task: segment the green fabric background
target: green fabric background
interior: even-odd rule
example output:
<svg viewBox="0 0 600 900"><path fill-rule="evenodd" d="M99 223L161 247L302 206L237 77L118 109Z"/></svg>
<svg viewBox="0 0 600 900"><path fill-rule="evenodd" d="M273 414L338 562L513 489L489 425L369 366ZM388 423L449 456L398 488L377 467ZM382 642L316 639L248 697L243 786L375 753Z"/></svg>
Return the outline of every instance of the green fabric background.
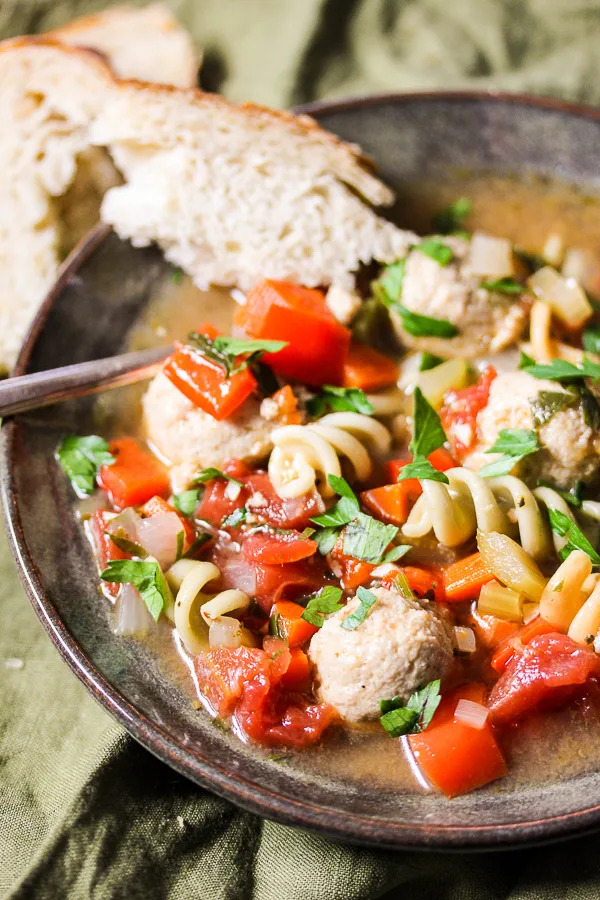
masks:
<svg viewBox="0 0 600 900"><path fill-rule="evenodd" d="M451 899L600 898L600 838L590 837L556 847L490 855L453 855L398 853L352 848L255 818L185 781L141 749L96 705L55 653L24 596L3 536L0 540L0 895L5 898L57 898L205 900L360 900L377 897L444 898ZM285 106L317 98L380 90L480 86L532 91L591 102L600 102L600 0L226 0L172 0L171 6L206 51L202 85L232 97ZM93 0L0 0L0 36L46 30L82 13L111 5Z"/></svg>

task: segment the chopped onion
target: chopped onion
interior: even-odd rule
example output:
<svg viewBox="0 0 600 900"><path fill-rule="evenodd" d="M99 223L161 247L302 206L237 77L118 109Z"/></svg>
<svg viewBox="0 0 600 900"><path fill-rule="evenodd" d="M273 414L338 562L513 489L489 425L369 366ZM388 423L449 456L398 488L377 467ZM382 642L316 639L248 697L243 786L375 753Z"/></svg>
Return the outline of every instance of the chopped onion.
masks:
<svg viewBox="0 0 600 900"><path fill-rule="evenodd" d="M237 499L242 489L242 485L233 481L228 481L224 491L224 496L226 496L229 500L234 501Z"/></svg>
<svg viewBox="0 0 600 900"><path fill-rule="evenodd" d="M216 647L220 646L235 649L243 645L242 625L238 620L230 617L222 616L212 622L209 628L209 643L211 647Z"/></svg>
<svg viewBox="0 0 600 900"><path fill-rule="evenodd" d="M256 593L256 570L238 554L229 558L225 557L219 560L219 566L221 573L221 585L223 590L236 588L251 596Z"/></svg>
<svg viewBox="0 0 600 900"><path fill-rule="evenodd" d="M153 622L150 614L138 590L131 584L126 583L121 586L116 602L115 613L115 633L119 635L130 635L135 634L142 635L147 633Z"/></svg>
<svg viewBox="0 0 600 900"><path fill-rule="evenodd" d="M463 626L455 626L454 630L457 648L460 652L469 653L475 652L476 648L476 640L474 631L471 628Z"/></svg>
<svg viewBox="0 0 600 900"><path fill-rule="evenodd" d="M417 378L417 384L425 397L434 409L441 408L446 394L452 390L458 390L468 385L469 370L466 360L459 358L448 359L448 360L433 368L419 374Z"/></svg>
<svg viewBox="0 0 600 900"><path fill-rule="evenodd" d="M513 249L510 241L477 232L472 236L469 264L469 268L473 275L479 276L490 279L498 279L514 275Z"/></svg>
<svg viewBox="0 0 600 900"><path fill-rule="evenodd" d="M562 236L554 231L547 238L542 252L542 256L551 266L559 267L563 259L564 253L564 242Z"/></svg>
<svg viewBox="0 0 600 900"><path fill-rule="evenodd" d="M301 517L305 514L306 503L311 500L316 500L315 507L316 511L313 515L318 515L325 512L325 504L319 492L313 489L311 492L300 497L283 500L282 506L285 517L290 520Z"/></svg>
<svg viewBox="0 0 600 900"><path fill-rule="evenodd" d="M565 324L571 328L579 327L592 316L593 310L584 292L578 282L571 278L564 278L556 270L549 266L545 266L533 274L528 280L528 285L539 300L548 304L556 316Z"/></svg>
<svg viewBox="0 0 600 900"><path fill-rule="evenodd" d="M477 541L483 562L499 581L533 601L539 602L546 585L546 579L534 561L522 547L506 535L495 532L484 533L479 531L477 535Z"/></svg>
<svg viewBox="0 0 600 900"><path fill-rule="evenodd" d="M137 543L141 543L139 536L139 526L143 523L141 518L132 507L128 507L118 514L111 518L106 527L107 531L114 534L121 529L125 532L127 539Z"/></svg>
<svg viewBox="0 0 600 900"><path fill-rule="evenodd" d="M148 554L155 558L164 571L176 562L177 552L177 537L183 528L181 521L175 512L164 513L141 520L138 529L138 541Z"/></svg>
<svg viewBox="0 0 600 900"><path fill-rule="evenodd" d="M489 709L481 704L465 699L460 699L456 707L454 714L454 720L468 726L478 730L482 730L486 723L489 713Z"/></svg>
<svg viewBox="0 0 600 900"><path fill-rule="evenodd" d="M378 579L391 575L395 576L400 573L401 570L400 567L392 563L385 563L373 569L371 573L371 577Z"/></svg>
<svg viewBox="0 0 600 900"><path fill-rule="evenodd" d="M593 295L598 293L600 285L600 259L597 254L590 250L579 248L571 248L566 251L562 268L562 274L564 278L571 279L575 279L585 290Z"/></svg>

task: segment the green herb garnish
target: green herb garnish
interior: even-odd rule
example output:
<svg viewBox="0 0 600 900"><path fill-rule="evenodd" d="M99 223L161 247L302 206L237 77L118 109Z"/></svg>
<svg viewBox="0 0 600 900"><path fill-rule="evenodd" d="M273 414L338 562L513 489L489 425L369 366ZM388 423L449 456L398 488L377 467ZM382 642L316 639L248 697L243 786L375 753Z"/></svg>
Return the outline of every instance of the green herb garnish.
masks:
<svg viewBox="0 0 600 900"><path fill-rule="evenodd" d="M422 352L421 355L419 367L419 371L422 372L427 371L436 367L445 361L442 357L426 352Z"/></svg>
<svg viewBox="0 0 600 900"><path fill-rule="evenodd" d="M600 557L579 527L570 517L556 509L548 508L548 514L551 528L553 532L560 536L567 537L567 543L558 554L562 560L567 558L573 550L577 549L582 551L590 557L593 565L600 565Z"/></svg>
<svg viewBox="0 0 600 900"><path fill-rule="evenodd" d="M345 526L343 541L343 551L345 555L378 565L381 562L387 546L393 541L399 530L396 526L385 524L357 510L354 518Z"/></svg>
<svg viewBox="0 0 600 900"><path fill-rule="evenodd" d="M424 396L420 388L416 387L413 396L414 400L413 423L413 435L409 448L413 456L413 461L402 467L398 475L397 481L413 478L437 481L448 484L448 477L434 468L427 458L432 452L442 446L447 439L439 416Z"/></svg>
<svg viewBox="0 0 600 900"><path fill-rule="evenodd" d="M236 527L241 524L246 522L248 513L247 507L241 507L236 509L229 515L223 518L221 525L224 527Z"/></svg>
<svg viewBox="0 0 600 900"><path fill-rule="evenodd" d="M163 609L173 603L173 598L168 584L158 562L146 560L112 560L101 574L102 580L112 583L129 583L135 586L140 593L144 602L155 621L158 620Z"/></svg>
<svg viewBox="0 0 600 900"><path fill-rule="evenodd" d="M531 406L534 424L537 429L546 423L558 412L570 405L578 399L577 395L564 391L540 391L537 395L531 402Z"/></svg>
<svg viewBox="0 0 600 900"><path fill-rule="evenodd" d="M576 365L561 359L556 359L549 363L521 366L525 372L539 379L544 379L558 381L567 380L565 381L578 380L586 378L600 379L600 364L587 359Z"/></svg>
<svg viewBox="0 0 600 900"><path fill-rule="evenodd" d="M418 244L415 248L435 261L441 266L447 266L453 260L454 256L452 249L442 242L434 238L426 238Z"/></svg>
<svg viewBox="0 0 600 900"><path fill-rule="evenodd" d="M95 480L100 468L105 465L113 465L116 461L116 457L110 452L109 445L104 439L96 435L83 436L85 437L68 436L63 440L56 452L56 457L63 470L69 478L74 489L79 497L87 496L93 493L95 486Z"/></svg>
<svg viewBox="0 0 600 900"><path fill-rule="evenodd" d="M270 616L268 624L268 632L270 636L279 638L287 642L287 636L281 620L281 616L278 612Z"/></svg>
<svg viewBox="0 0 600 900"><path fill-rule="evenodd" d="M407 259L403 258L390 265L386 266L377 280L370 285L375 297L388 306L399 302L402 292L403 282L405 274L406 260Z"/></svg>
<svg viewBox="0 0 600 900"><path fill-rule="evenodd" d="M244 487L243 483L219 469L213 467L209 467L202 470L193 476L192 484L204 483L211 480L218 479L224 479L239 486L240 488Z"/></svg>
<svg viewBox="0 0 600 900"><path fill-rule="evenodd" d="M318 628L322 627L326 616L341 609L343 605L339 602L343 593L341 589L333 586L325 586L314 598L310 599L301 617L303 619Z"/></svg>
<svg viewBox="0 0 600 900"><path fill-rule="evenodd" d="M600 324L597 323L590 326L583 332L582 339L583 346L585 350L591 353L600 354Z"/></svg>
<svg viewBox="0 0 600 900"><path fill-rule="evenodd" d="M442 483L449 484L449 480L446 474L438 470L424 457L415 457L412 462L406 464L399 472L397 480L400 481L407 479L428 480Z"/></svg>
<svg viewBox="0 0 600 900"><path fill-rule="evenodd" d="M405 705L399 696L389 700L380 700L381 715L380 722L391 737L399 737L406 734L418 733L426 729L430 723L441 699L440 690L440 679L430 683L420 690L413 693Z"/></svg>
<svg viewBox="0 0 600 900"><path fill-rule="evenodd" d="M481 287L490 292L501 293L503 294L516 295L523 293L525 289L524 286L513 278L506 276L496 280L484 281L481 283Z"/></svg>
<svg viewBox="0 0 600 900"><path fill-rule="evenodd" d="M447 320L430 317L415 313L411 311L406 307L399 303L393 303L391 307L395 312L399 314L402 320L402 327L410 334L415 337L427 337L450 338L455 336L459 333L459 329L452 323Z"/></svg>
<svg viewBox="0 0 600 900"><path fill-rule="evenodd" d="M535 366L536 364L535 360L523 351L521 350L519 365L519 370L524 370L532 366Z"/></svg>
<svg viewBox="0 0 600 900"><path fill-rule="evenodd" d="M320 417L328 407L334 411L351 411L370 416L374 411L374 407L362 390L358 388L346 388L326 385L321 389L320 393L309 399L306 404L309 414L314 417Z"/></svg>
<svg viewBox="0 0 600 900"><path fill-rule="evenodd" d="M173 496L173 504L178 511L184 515L189 517L193 516L199 501L200 491L197 489L190 489Z"/></svg>
<svg viewBox="0 0 600 900"><path fill-rule="evenodd" d="M289 345L287 341L243 339L227 336L217 336L214 340L214 347L218 350L225 353L230 356L236 356L244 354L254 354L258 352L265 353L276 353Z"/></svg>
<svg viewBox="0 0 600 900"><path fill-rule="evenodd" d="M500 431L496 443L485 453L499 453L503 454L500 458L480 469L478 473L481 477L495 477L508 474L518 462L527 456L536 452L539 448L539 440L535 431L523 429L505 429Z"/></svg>
<svg viewBox="0 0 600 900"><path fill-rule="evenodd" d="M440 234L450 234L462 230L464 221L472 211L472 203L467 197L461 197L451 204L437 215L434 220L434 228Z"/></svg>
<svg viewBox="0 0 600 900"><path fill-rule="evenodd" d="M188 335L188 347L220 366L224 371L227 379L259 362L265 352L277 352L287 346L286 342L276 341L263 341L245 340L223 336L218 336L214 340L198 332L193 332ZM246 354L246 358L240 362L236 361L237 357Z"/></svg>
<svg viewBox="0 0 600 900"><path fill-rule="evenodd" d="M360 602L358 607L342 621L341 626L343 629L351 631L356 629L366 618L373 605L377 602L377 598L375 594L361 586L356 590L356 595Z"/></svg>
<svg viewBox="0 0 600 900"><path fill-rule="evenodd" d="M122 551L140 559L144 559L149 555L140 544L130 540L126 537L124 529L120 528L117 532L113 533L105 530L105 532L113 543Z"/></svg>

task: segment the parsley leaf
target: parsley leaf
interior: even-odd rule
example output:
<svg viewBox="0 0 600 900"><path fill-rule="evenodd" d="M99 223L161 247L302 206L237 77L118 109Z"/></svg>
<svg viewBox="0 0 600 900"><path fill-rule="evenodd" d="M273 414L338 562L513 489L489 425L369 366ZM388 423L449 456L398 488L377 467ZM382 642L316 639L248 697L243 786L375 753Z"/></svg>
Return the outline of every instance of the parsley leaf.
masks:
<svg viewBox="0 0 600 900"><path fill-rule="evenodd" d="M214 340L214 345L217 350L227 353L228 355L235 356L243 354L253 354L257 352L268 353L274 353L278 352L287 346L289 342L273 340L264 340L244 339L226 336L217 336Z"/></svg>
<svg viewBox="0 0 600 900"><path fill-rule="evenodd" d="M248 514L246 507L241 507L236 509L229 515L223 518L221 526L226 528L229 527L233 528L245 522Z"/></svg>
<svg viewBox="0 0 600 900"><path fill-rule="evenodd" d="M539 440L535 431L523 429L505 429L501 430L495 443L486 453L500 453L504 455L480 469L478 473L481 477L494 477L508 474L521 459L536 452L539 448Z"/></svg>
<svg viewBox="0 0 600 900"><path fill-rule="evenodd" d="M450 234L461 229L465 220L472 210L472 203L467 197L461 197L438 214L434 220L434 226L436 231L441 234Z"/></svg>
<svg viewBox="0 0 600 900"><path fill-rule="evenodd" d="M402 327L411 335L415 337L428 337L451 338L455 336L459 333L459 329L452 323L447 320L430 317L415 313L410 310L402 304L396 302L392 304L392 309L399 314L402 320Z"/></svg>
<svg viewBox="0 0 600 900"><path fill-rule="evenodd" d="M333 550L334 547L340 532L340 527L328 526L320 529L316 532L312 539L316 542L320 555L324 556Z"/></svg>
<svg viewBox="0 0 600 900"><path fill-rule="evenodd" d="M387 306L393 303L398 302L401 296L406 264L406 259L403 258L384 268L378 280L372 283L371 287L375 296Z"/></svg>
<svg viewBox="0 0 600 900"><path fill-rule="evenodd" d="M184 515L190 517L194 515L199 499L200 493L198 489L191 489L173 496L173 504L178 511Z"/></svg>
<svg viewBox="0 0 600 900"><path fill-rule="evenodd" d="M481 287L490 292L501 293L503 294L516 295L523 293L525 289L523 285L511 277L507 276L495 280L485 281L481 281Z"/></svg>
<svg viewBox="0 0 600 900"><path fill-rule="evenodd" d="M102 465L113 465L116 461L115 456L110 453L109 444L102 438L96 435L90 435L82 437L66 436L56 451L56 458L63 470L68 476L75 491L80 498L90 495L94 491L96 475Z"/></svg>
<svg viewBox="0 0 600 900"><path fill-rule="evenodd" d="M317 395L307 401L306 407L311 416L318 417L322 415L327 407L335 411L351 411L370 416L374 411L374 407L362 390L358 388L347 388L325 385Z"/></svg>
<svg viewBox="0 0 600 900"><path fill-rule="evenodd" d="M442 242L434 238L426 238L417 245L415 249L428 256L438 263L441 266L446 266L453 260L454 256L452 249Z"/></svg>
<svg viewBox="0 0 600 900"><path fill-rule="evenodd" d="M427 457L435 450L443 446L447 439L439 416L424 396L420 388L416 387L413 396L414 400L413 423L413 436L409 448L414 457Z"/></svg>
<svg viewBox="0 0 600 900"><path fill-rule="evenodd" d="M344 554L351 557L376 564L380 562L387 546L393 541L399 530L396 526L384 524L362 512L356 511L354 518L347 525L344 531L343 546Z"/></svg>
<svg viewBox="0 0 600 900"><path fill-rule="evenodd" d="M240 486L243 487L243 483L219 469L212 467L208 467L195 474L192 483L193 485L206 482L215 479L221 478Z"/></svg>
<svg viewBox="0 0 600 900"><path fill-rule="evenodd" d="M427 371L436 367L446 360L443 358L427 352L422 352L421 355L419 367L419 372Z"/></svg>
<svg viewBox="0 0 600 900"><path fill-rule="evenodd" d="M548 508L548 515L552 531L560 536L567 536L567 543L564 548L560 551L559 555L562 560L566 559L574 549L579 549L588 555L594 565L600 565L600 557L579 527L570 517L556 509Z"/></svg>
<svg viewBox="0 0 600 900"><path fill-rule="evenodd" d="M582 504L584 484L584 481L577 481L574 487L569 490L562 490L549 482L539 478L537 486L549 488L554 491L566 501L570 505L576 508L581 508Z"/></svg>
<svg viewBox="0 0 600 900"><path fill-rule="evenodd" d="M331 474L328 477L328 482L331 487L341 498L330 510L318 516L311 518L310 521L323 527L338 527L346 524L356 517L359 506L358 499L347 481L342 477Z"/></svg>
<svg viewBox="0 0 600 900"><path fill-rule="evenodd" d="M357 590L356 595L360 602L358 607L349 615L345 618L341 624L342 628L349 631L354 630L364 621L373 605L377 602L377 598L375 594L361 586Z"/></svg>
<svg viewBox="0 0 600 900"><path fill-rule="evenodd" d="M425 456L415 456L411 462L402 467L398 474L397 481L401 481L408 478L414 478L420 480L429 480L449 484L449 480L446 474L436 469Z"/></svg>
<svg viewBox="0 0 600 900"><path fill-rule="evenodd" d="M159 619L161 613L165 607L173 602L173 596L157 561L143 560L112 560L101 574L102 580L112 583L129 583L134 585L139 591L148 609L155 621Z"/></svg>
<svg viewBox="0 0 600 900"><path fill-rule="evenodd" d="M439 680L435 680L420 690L413 693L405 705L400 697L395 697L391 700L380 700L381 715L380 722L391 737L399 737L405 734L419 733L428 727L441 700Z"/></svg>
<svg viewBox="0 0 600 900"><path fill-rule="evenodd" d="M322 627L325 620L325 616L335 612L341 609L343 605L339 602L343 593L341 589L333 586L328 585L323 588L314 598L310 599L302 614L301 618L318 628Z"/></svg>
<svg viewBox="0 0 600 900"><path fill-rule="evenodd" d="M534 424L536 428L541 427L553 417L558 412L578 399L573 393L565 391L540 391L535 398L531 399L531 406Z"/></svg>
<svg viewBox="0 0 600 900"><path fill-rule="evenodd" d="M140 544L130 540L125 536L125 532L123 528L120 528L117 532L113 533L106 531L112 542L122 551L142 559L144 559L149 555Z"/></svg>
<svg viewBox="0 0 600 900"><path fill-rule="evenodd" d="M589 378L596 379L600 379L600 364L587 359L576 365L565 360L559 359L554 359L550 363L522 366L525 372L539 379L545 379L558 381L565 380Z"/></svg>
<svg viewBox="0 0 600 900"><path fill-rule="evenodd" d="M600 324L596 323L586 329L583 333L582 338L583 348L587 351L596 354L600 354Z"/></svg>
<svg viewBox="0 0 600 900"><path fill-rule="evenodd" d="M412 549L412 545L396 545L388 551L384 553L379 562L381 564L394 562L396 561L405 555Z"/></svg>
<svg viewBox="0 0 600 900"><path fill-rule="evenodd" d="M519 365L520 370L526 369L531 366L535 366L536 364L534 359L527 354L522 350L521 351Z"/></svg>

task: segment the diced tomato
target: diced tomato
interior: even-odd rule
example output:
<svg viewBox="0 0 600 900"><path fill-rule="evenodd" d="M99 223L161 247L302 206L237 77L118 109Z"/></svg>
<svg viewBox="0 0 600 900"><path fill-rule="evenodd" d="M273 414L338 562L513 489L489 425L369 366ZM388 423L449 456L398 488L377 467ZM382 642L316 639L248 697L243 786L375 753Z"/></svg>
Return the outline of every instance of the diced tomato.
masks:
<svg viewBox="0 0 600 900"><path fill-rule="evenodd" d="M225 463L224 463L222 471L235 479L243 482L245 478L252 474L253 470L247 463L242 460L234 458L229 460Z"/></svg>
<svg viewBox="0 0 600 900"><path fill-rule="evenodd" d="M244 557L250 562L271 565L279 565L297 562L313 555L317 552L317 544L309 539L303 539L298 531L290 534L280 534L269 532L255 532L243 540L242 550Z"/></svg>
<svg viewBox="0 0 600 900"><path fill-rule="evenodd" d="M285 676L291 668L288 682L297 690L302 674L306 675L305 655L300 651L291 651L289 664L284 673L276 674L277 662L263 650L256 648L214 648L196 659L195 665L201 689L211 705L221 716L232 715L238 726L251 739L269 746L309 746L319 740L323 732L336 718L335 710L325 704L317 704L301 699L290 700L286 695Z"/></svg>
<svg viewBox="0 0 600 900"><path fill-rule="evenodd" d="M104 571L110 561L122 559L131 559L131 555L126 553L117 547L106 532L108 525L114 514L104 510L96 510L89 521L90 530L94 543L98 565L100 572ZM119 592L121 585L113 582L102 582L102 590L115 598Z"/></svg>
<svg viewBox="0 0 600 900"><path fill-rule="evenodd" d="M323 558L319 556L313 556L305 560L284 565L274 565L254 564L256 575L256 587L254 595L258 603L268 615L273 604L283 599L290 600L311 594L319 590L326 584L331 583L326 577Z"/></svg>
<svg viewBox="0 0 600 900"><path fill-rule="evenodd" d="M555 633L544 633L533 637L526 647L510 661L492 690L489 699L490 717L494 723L508 723L541 705L557 705L567 701L571 696L575 687L583 684L593 676L600 677L600 658L591 650L581 646L566 635Z"/></svg>
<svg viewBox="0 0 600 900"><path fill-rule="evenodd" d="M154 496L141 507L141 513L147 517L151 517L166 513L174 512L178 517L181 522L184 533L184 552L193 543L196 537L196 532L193 526L187 517L178 512L175 508L160 496Z"/></svg>
<svg viewBox="0 0 600 900"><path fill-rule="evenodd" d="M343 386L347 388L356 388L366 391L376 391L397 382L399 375L399 367L396 361L384 355L367 345L357 342L352 342L343 370Z"/></svg>
<svg viewBox="0 0 600 900"><path fill-rule="evenodd" d="M249 367L229 377L222 366L189 346L177 343L175 351L166 362L163 368L163 373L193 404L217 420L222 420L232 415L238 408L253 392L258 384Z"/></svg>
<svg viewBox="0 0 600 900"><path fill-rule="evenodd" d="M445 596L443 582L443 578L439 572L417 567L406 566L401 568L406 578L411 589L418 597L423 598L427 595L433 594L434 598L436 602L445 602ZM393 589L393 582L396 575L392 572L382 578L382 584L389 589Z"/></svg>
<svg viewBox="0 0 600 900"><path fill-rule="evenodd" d="M376 567L375 565L346 555L343 551L343 532L338 538L330 555L336 561L341 571L340 580L342 588L346 591L354 591L358 587L368 582L371 578L371 573Z"/></svg>
<svg viewBox="0 0 600 900"><path fill-rule="evenodd" d="M244 506L249 494L244 487L233 500L227 493L228 482L223 479L219 478L206 483L203 495L195 514L196 518L204 520L216 527L220 526L223 519L232 514L235 510Z"/></svg>
<svg viewBox="0 0 600 900"><path fill-rule="evenodd" d="M377 518L401 527L406 521L412 505L422 492L419 482L414 479L407 479L400 482L383 486L362 492L360 496L362 502Z"/></svg>
<svg viewBox="0 0 600 900"><path fill-rule="evenodd" d="M170 493L170 482L166 469L157 459L144 449L132 438L124 438L110 442L110 452L116 456L116 462L111 466L102 466L97 477L98 484L108 495L114 505L119 508L144 504L154 496L167 497Z"/></svg>
<svg viewBox="0 0 600 900"><path fill-rule="evenodd" d="M419 734L411 735L408 740L416 761L426 777L448 797L454 797L471 791L507 774L507 766L488 720L480 730L454 719L454 711L459 700L466 699L479 703L483 703L484 691L482 684L464 686L444 696L428 728Z"/></svg>
<svg viewBox="0 0 600 900"><path fill-rule="evenodd" d="M350 331L338 323L328 308L322 291L302 287L289 282L264 279L256 284L247 295L246 304L237 310L234 323L252 337L285 341L289 344L277 353L264 355L264 361L276 371L286 377L316 386L326 384L340 385L343 379L344 367L350 344Z"/></svg>
<svg viewBox="0 0 600 900"><path fill-rule="evenodd" d="M281 600L274 604L270 614L279 616L279 624L286 636L288 644L290 648L297 647L303 644L311 638L319 629L301 618L305 608L299 604L289 601Z"/></svg>
<svg viewBox="0 0 600 900"><path fill-rule="evenodd" d="M513 626L504 640L496 643L497 648L489 663L495 671L501 674L512 659L518 653L537 635L555 632L555 628L539 616L531 622L521 628L511 623L506 623L507 626Z"/></svg>
<svg viewBox="0 0 600 900"><path fill-rule="evenodd" d="M318 515L324 511L324 503L316 490L311 493L295 499L285 500L277 495L267 473L259 470L243 480L252 495L258 494L266 501L266 505L252 508L254 512L269 524L282 529L302 529L309 526L311 517Z"/></svg>
<svg viewBox="0 0 600 900"><path fill-rule="evenodd" d="M450 391L446 396L440 414L443 426L453 448L454 453L460 458L475 445L477 437L477 417L479 413L488 403L491 383L497 375L496 371L492 366L488 366L482 373L476 384L458 391Z"/></svg>
<svg viewBox="0 0 600 900"><path fill-rule="evenodd" d="M493 574L485 565L482 560L479 551L449 566L442 571L446 602L459 602L470 601L478 598L482 587L494 578Z"/></svg>
<svg viewBox="0 0 600 900"><path fill-rule="evenodd" d="M285 385L273 394L271 398L277 405L278 411L278 423L283 425L300 424L303 419L298 409L298 402L291 385Z"/></svg>

